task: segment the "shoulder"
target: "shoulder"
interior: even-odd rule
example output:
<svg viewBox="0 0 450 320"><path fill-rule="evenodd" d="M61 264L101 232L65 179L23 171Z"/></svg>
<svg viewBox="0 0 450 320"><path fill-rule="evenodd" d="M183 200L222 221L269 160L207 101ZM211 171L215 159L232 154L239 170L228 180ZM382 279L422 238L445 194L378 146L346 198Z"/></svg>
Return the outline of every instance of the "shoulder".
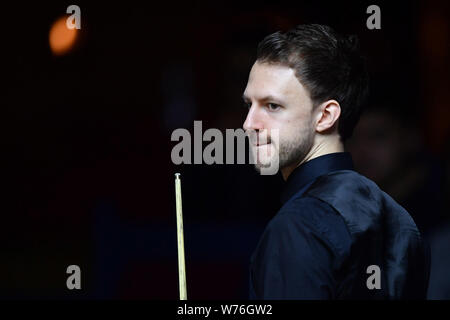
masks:
<svg viewBox="0 0 450 320"><path fill-rule="evenodd" d="M353 170L338 170L322 176L317 179L310 187L306 193L310 195L313 195L319 191L327 193L329 192L335 194L337 191L342 192L358 193L366 196L377 197L381 190L376 183L355 171Z"/></svg>
<svg viewBox="0 0 450 320"><path fill-rule="evenodd" d="M419 232L413 220L407 211L391 197L381 189L375 182L352 170L334 171L317 179L306 192L306 196L315 198L328 204L340 214L348 227L351 234L361 234L371 230L378 230L383 226L395 233L404 232L410 233L415 236L419 236Z"/></svg>
<svg viewBox="0 0 450 320"><path fill-rule="evenodd" d="M277 237L288 237L309 243L319 242L321 247L325 247L333 252L334 256L346 256L350 250L351 242L351 236L342 217L327 203L317 198L307 196L305 197L294 197L284 205L273 219L268 224L266 232Z"/></svg>

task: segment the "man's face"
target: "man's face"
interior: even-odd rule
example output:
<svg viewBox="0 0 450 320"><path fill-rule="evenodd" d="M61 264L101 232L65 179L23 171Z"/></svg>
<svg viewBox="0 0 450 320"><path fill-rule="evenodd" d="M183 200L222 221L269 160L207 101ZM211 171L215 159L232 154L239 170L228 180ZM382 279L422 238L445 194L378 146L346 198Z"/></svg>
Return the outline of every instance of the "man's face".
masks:
<svg viewBox="0 0 450 320"><path fill-rule="evenodd" d="M256 160L255 168L259 169L269 167L277 153L279 156L279 167L282 169L288 166L295 166L303 160L312 147L314 140L314 129L312 111L313 105L306 90L296 77L293 69L281 65L256 62L252 67L243 97L249 108L248 114L243 126L246 132L256 132L250 135L250 146ZM271 130L278 129L279 139L272 139Z"/></svg>

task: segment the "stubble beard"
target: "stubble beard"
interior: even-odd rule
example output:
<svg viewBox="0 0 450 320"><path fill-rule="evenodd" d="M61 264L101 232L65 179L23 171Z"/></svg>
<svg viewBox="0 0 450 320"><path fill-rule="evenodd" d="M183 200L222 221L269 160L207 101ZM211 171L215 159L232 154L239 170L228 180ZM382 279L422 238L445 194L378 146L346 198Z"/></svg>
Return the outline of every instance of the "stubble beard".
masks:
<svg viewBox="0 0 450 320"><path fill-rule="evenodd" d="M306 127L303 127L301 131L291 137L285 138L280 137L279 145L278 149L275 143L272 149L278 152L279 162L279 169L280 169L300 163L306 156L310 151L313 145L314 137L312 128L310 126ZM260 172L262 168L268 168L271 164L274 156L272 154L270 161L263 162L257 161L254 166L257 171ZM273 144L274 142L269 138L270 143Z"/></svg>

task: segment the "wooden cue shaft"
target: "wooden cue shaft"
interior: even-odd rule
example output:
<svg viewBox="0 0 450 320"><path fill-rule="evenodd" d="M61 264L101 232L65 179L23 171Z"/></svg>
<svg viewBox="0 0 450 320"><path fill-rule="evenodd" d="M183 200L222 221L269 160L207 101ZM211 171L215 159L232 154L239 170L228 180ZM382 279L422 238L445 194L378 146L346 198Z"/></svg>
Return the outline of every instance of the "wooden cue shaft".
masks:
<svg viewBox="0 0 450 320"><path fill-rule="evenodd" d="M179 288L180 300L187 300L186 276L185 267L184 237L183 232L182 204L181 189L181 182L179 178L180 174L176 172L175 177L176 209L177 223L177 237L178 259L179 283Z"/></svg>

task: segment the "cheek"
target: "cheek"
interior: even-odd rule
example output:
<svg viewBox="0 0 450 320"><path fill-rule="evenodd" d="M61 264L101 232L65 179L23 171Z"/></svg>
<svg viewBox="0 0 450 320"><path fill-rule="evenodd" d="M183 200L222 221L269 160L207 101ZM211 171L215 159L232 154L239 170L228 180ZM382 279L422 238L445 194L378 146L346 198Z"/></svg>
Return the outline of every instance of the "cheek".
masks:
<svg viewBox="0 0 450 320"><path fill-rule="evenodd" d="M293 131L298 132L304 132L308 130L311 130L314 117L312 114L306 113L303 113L296 115L296 117L293 117L286 122L286 127Z"/></svg>
<svg viewBox="0 0 450 320"><path fill-rule="evenodd" d="M299 122L297 122L290 120L291 121L286 121L286 123L282 126L279 132L280 141L281 140L290 140L291 138L292 137L298 134L300 128L299 127Z"/></svg>
<svg viewBox="0 0 450 320"><path fill-rule="evenodd" d="M312 115L307 112L291 112L287 111L283 114L269 119L268 118L266 123L268 128L272 130L275 129L279 129L279 141L289 141L301 134L301 135L305 134L312 129Z"/></svg>
<svg viewBox="0 0 450 320"><path fill-rule="evenodd" d="M308 121L302 120L295 121L291 121L287 122L284 126L282 126L279 132L279 140L281 144L292 143L298 143L299 140L303 140L307 137L310 137L313 132L312 126Z"/></svg>

